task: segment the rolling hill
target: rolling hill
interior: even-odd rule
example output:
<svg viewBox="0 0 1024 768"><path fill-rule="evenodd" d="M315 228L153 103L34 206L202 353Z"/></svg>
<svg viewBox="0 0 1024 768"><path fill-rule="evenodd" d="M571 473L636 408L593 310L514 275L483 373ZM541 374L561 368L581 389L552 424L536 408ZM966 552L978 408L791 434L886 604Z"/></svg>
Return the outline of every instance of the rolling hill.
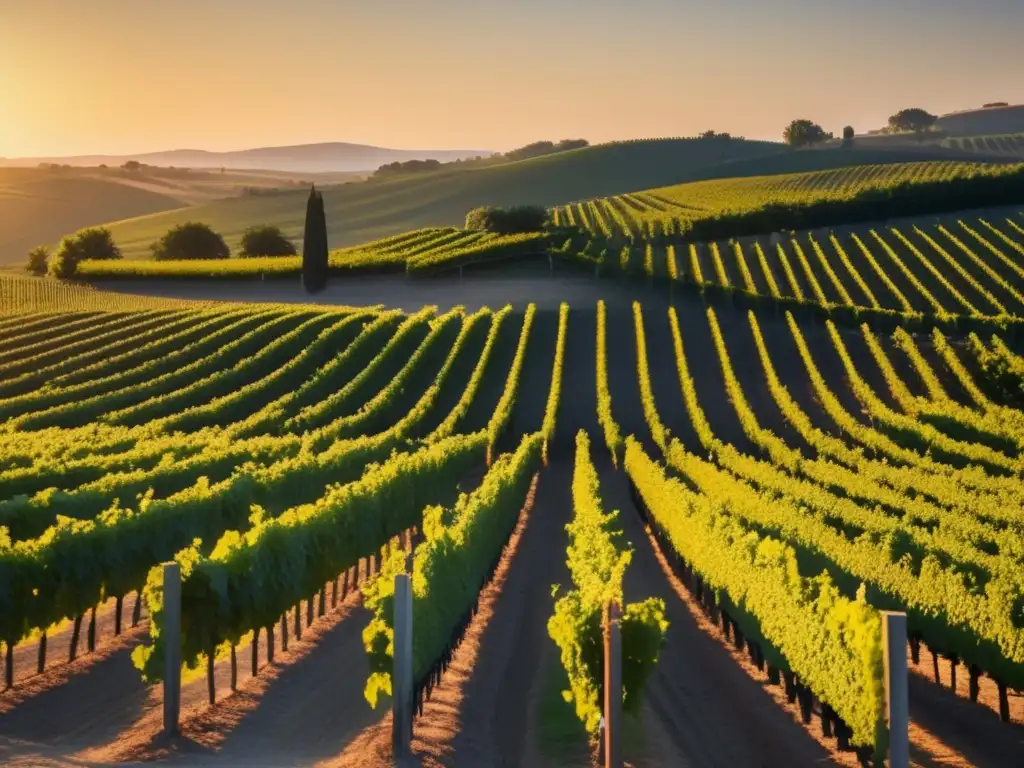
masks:
<svg viewBox="0 0 1024 768"><path fill-rule="evenodd" d="M71 168L54 170L37 168L0 168L0 265L22 265L28 249L38 245L53 245L64 235L87 226L250 194L263 194L284 188L307 189L309 184L337 184L362 179L364 175L349 172L306 174L262 170L221 172L182 169L146 168L131 172L116 168Z"/></svg>
<svg viewBox="0 0 1024 768"><path fill-rule="evenodd" d="M221 152L191 149L184 149L127 155L96 155L68 157L0 159L3 164L14 166L35 166L43 162L93 167L102 164L117 166L132 160L150 165L171 166L182 168L222 168L238 170L270 169L303 173L376 170L381 164L418 159L436 159L443 162L495 154L487 150L402 150L339 142L333 142Z"/></svg>
<svg viewBox="0 0 1024 768"><path fill-rule="evenodd" d="M937 147L912 147L898 150L866 149L826 149L792 152L777 143L734 140L659 139L601 145L515 163L478 168L463 168L341 186L324 191L331 248L353 245L424 227L461 225L468 210L480 205L536 204L551 207L576 201L701 180L827 170L844 167L918 161L979 158L971 153ZM113 232L127 259L148 258L150 244L175 224L194 219L212 225L235 247L246 227L260 222L280 225L286 235L298 241L302 234L306 194L299 191L255 198L227 200L190 209L159 214L113 224Z"/></svg>
<svg viewBox="0 0 1024 768"><path fill-rule="evenodd" d="M0 169L0 265L21 264L30 248L42 244L52 244L69 232L116 218L139 216L182 207L183 203L171 195L144 188L130 186L99 178L48 174L32 169Z"/></svg>
<svg viewBox="0 0 1024 768"><path fill-rule="evenodd" d="M721 163L782 152L781 144L750 141L704 141L692 139L661 139L600 145L512 163L476 168L457 168L341 186L324 191L331 248L356 244L422 227L461 225L468 210L481 205L533 204L551 206L577 200L678 183ZM277 223L290 238L301 239L307 192L298 191L274 195L232 200L115 223L111 228L126 258L147 258L149 245L173 225L190 220L203 221L216 228L234 247L247 226L259 223Z"/></svg>
<svg viewBox="0 0 1024 768"><path fill-rule="evenodd" d="M1003 134L1024 132L1024 105L1007 105L954 112L940 116L936 122L935 127L950 136L969 136Z"/></svg>

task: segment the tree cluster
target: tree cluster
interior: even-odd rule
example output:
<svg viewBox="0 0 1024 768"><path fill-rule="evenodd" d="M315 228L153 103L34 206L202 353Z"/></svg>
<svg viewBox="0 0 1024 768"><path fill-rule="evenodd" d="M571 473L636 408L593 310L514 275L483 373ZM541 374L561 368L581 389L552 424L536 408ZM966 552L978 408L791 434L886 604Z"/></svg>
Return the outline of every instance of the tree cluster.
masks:
<svg viewBox="0 0 1024 768"><path fill-rule="evenodd" d="M540 231L546 226L549 216L548 211L542 206L523 205L506 208L494 207L479 207L472 210L466 215L465 229L506 235Z"/></svg>
<svg viewBox="0 0 1024 768"><path fill-rule="evenodd" d="M29 251L28 257L28 263L25 269L31 274L37 276L44 276L47 272L49 259L51 254L49 248L42 246L38 246Z"/></svg>
<svg viewBox="0 0 1024 768"><path fill-rule="evenodd" d="M783 135L785 143L794 148L799 148L817 145L834 138L833 133L826 133L821 126L808 119L798 119L791 122L784 130Z"/></svg>
<svg viewBox="0 0 1024 768"><path fill-rule="evenodd" d="M82 230L75 234L64 238L57 250L47 261L48 273L58 278L67 279L76 276L78 264L85 260L113 260L121 258L121 253L108 228L96 227ZM40 258L38 253L34 259Z"/></svg>
<svg viewBox="0 0 1024 768"><path fill-rule="evenodd" d="M698 134L696 138L707 141L715 140L724 141L729 141L734 138L729 132L717 132L713 130L709 130ZM739 139L743 137L735 137Z"/></svg>
<svg viewBox="0 0 1024 768"><path fill-rule="evenodd" d="M230 256L230 250L222 237L206 224L198 222L186 222L173 227L150 247L154 260L208 260L225 259Z"/></svg>
<svg viewBox="0 0 1024 768"><path fill-rule="evenodd" d="M380 177L408 173L427 172L441 169L442 163L435 159L430 159L422 160L414 159L402 162L398 161L382 165L375 171L374 176Z"/></svg>
<svg viewBox="0 0 1024 768"><path fill-rule="evenodd" d="M921 132L929 129L937 122L937 117L920 108L909 108L901 110L889 118L888 125L890 132Z"/></svg>
<svg viewBox="0 0 1024 768"><path fill-rule="evenodd" d="M312 293L321 291L326 287L329 267L329 254L324 203L322 194L313 186L307 202L302 257L302 284L307 292Z"/></svg>
<svg viewBox="0 0 1024 768"><path fill-rule="evenodd" d="M297 254L296 246L282 233L279 227L272 225L257 225L246 228L241 241L241 256L246 257L269 257L292 256Z"/></svg>
<svg viewBox="0 0 1024 768"><path fill-rule="evenodd" d="M549 141L538 141L504 153L500 156L509 161L517 161L582 148L589 146L589 142L584 139L564 139L556 143Z"/></svg>

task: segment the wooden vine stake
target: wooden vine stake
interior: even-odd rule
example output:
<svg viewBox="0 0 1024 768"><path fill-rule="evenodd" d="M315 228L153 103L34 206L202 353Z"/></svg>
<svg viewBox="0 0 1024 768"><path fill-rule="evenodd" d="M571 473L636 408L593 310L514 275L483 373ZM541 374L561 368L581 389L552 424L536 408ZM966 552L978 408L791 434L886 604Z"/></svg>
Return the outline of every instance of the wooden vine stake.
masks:
<svg viewBox="0 0 1024 768"><path fill-rule="evenodd" d="M621 739L622 711L622 659L621 636L621 607L617 601L610 601L607 605L603 624L604 634L604 746L605 768L622 768Z"/></svg>
<svg viewBox="0 0 1024 768"><path fill-rule="evenodd" d="M181 614L181 572L179 563L171 562L162 564L163 586L163 625L162 630L164 654L163 687L163 729L166 734L177 734L180 711L181 674L180 646Z"/></svg>
<svg viewBox="0 0 1024 768"><path fill-rule="evenodd" d="M395 759L400 759L411 755L413 704L412 634L413 628L411 581L408 574L403 573L395 575L394 594L394 649L392 682L393 694L393 726L392 733L393 751Z"/></svg>
<svg viewBox="0 0 1024 768"><path fill-rule="evenodd" d="M907 618L905 613L882 611L886 706L886 713L889 732L889 768L909 768L909 709L908 672L906 655L907 639Z"/></svg>

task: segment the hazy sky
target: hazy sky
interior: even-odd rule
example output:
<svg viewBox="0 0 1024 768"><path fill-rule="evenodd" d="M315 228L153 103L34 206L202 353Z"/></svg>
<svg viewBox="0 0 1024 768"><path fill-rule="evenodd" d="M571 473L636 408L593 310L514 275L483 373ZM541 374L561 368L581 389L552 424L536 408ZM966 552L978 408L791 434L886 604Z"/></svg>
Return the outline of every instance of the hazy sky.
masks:
<svg viewBox="0 0 1024 768"><path fill-rule="evenodd" d="M995 101L1024 102L1024 0L668 0L173 0L0 0L0 156L135 152L186 147L218 150L335 140L395 147L506 149L542 138L584 137L594 142L635 137L688 135L710 128L754 138L777 138L790 118L809 117L838 133L846 123L860 130L880 126L896 109L917 105L939 113Z"/></svg>

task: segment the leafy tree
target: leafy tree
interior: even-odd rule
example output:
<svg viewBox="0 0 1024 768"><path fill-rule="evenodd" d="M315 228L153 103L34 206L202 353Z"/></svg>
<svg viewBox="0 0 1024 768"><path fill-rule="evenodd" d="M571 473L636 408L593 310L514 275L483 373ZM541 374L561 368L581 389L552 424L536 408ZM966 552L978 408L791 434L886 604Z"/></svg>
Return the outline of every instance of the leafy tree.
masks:
<svg viewBox="0 0 1024 768"><path fill-rule="evenodd" d="M843 137L842 148L850 148L853 144L855 133L853 126L846 126L843 130Z"/></svg>
<svg viewBox="0 0 1024 768"><path fill-rule="evenodd" d="M472 210L467 214L465 228L471 230L482 231L500 234L516 234L543 230L548 221L548 212L543 206L514 206L506 209L495 207L480 207Z"/></svg>
<svg viewBox="0 0 1024 768"><path fill-rule="evenodd" d="M556 143L549 141L539 141L504 153L503 158L509 161L517 161L589 146L589 142L584 139L564 139Z"/></svg>
<svg viewBox="0 0 1024 768"><path fill-rule="evenodd" d="M297 253L295 245L283 235L279 227L271 225L256 225L246 229L241 241L241 255L248 257L260 257L293 256Z"/></svg>
<svg viewBox="0 0 1024 768"><path fill-rule="evenodd" d="M924 131L930 128L935 124L937 117L920 108L908 108L900 111L890 117L888 123L890 129L894 131L908 131L919 132Z"/></svg>
<svg viewBox="0 0 1024 768"><path fill-rule="evenodd" d="M46 274L47 270L47 263L50 257L50 250L44 246L37 246L30 251L28 255L28 263L26 268L29 273L38 276L42 276Z"/></svg>
<svg viewBox="0 0 1024 768"><path fill-rule="evenodd" d="M83 229L74 235L64 238L57 251L48 261L48 269L51 274L59 278L72 278L77 272L78 263L84 260L113 260L121 258L121 253L108 229L100 227Z"/></svg>
<svg viewBox="0 0 1024 768"><path fill-rule="evenodd" d="M128 171L133 172L137 171L141 169L142 165L139 161L131 160L122 164L121 168Z"/></svg>
<svg viewBox="0 0 1024 768"><path fill-rule="evenodd" d="M206 260L225 259L230 256L230 250L222 237L206 224L197 222L187 222L172 227L161 239L150 246L154 260Z"/></svg>
<svg viewBox="0 0 1024 768"><path fill-rule="evenodd" d="M432 171L440 169L442 164L437 159L418 160L414 159L407 161L397 161L380 166L374 174L376 176L381 176L392 175L402 173Z"/></svg>
<svg viewBox="0 0 1024 768"><path fill-rule="evenodd" d="M305 223L302 258L302 280L305 290L310 293L319 292L326 287L328 272L328 243L323 196L313 185L308 199Z"/></svg>
<svg viewBox="0 0 1024 768"><path fill-rule="evenodd" d="M826 133L818 124L806 119L798 119L791 122L785 129L783 133L783 138L788 145L795 148L816 145L834 137L831 133Z"/></svg>

